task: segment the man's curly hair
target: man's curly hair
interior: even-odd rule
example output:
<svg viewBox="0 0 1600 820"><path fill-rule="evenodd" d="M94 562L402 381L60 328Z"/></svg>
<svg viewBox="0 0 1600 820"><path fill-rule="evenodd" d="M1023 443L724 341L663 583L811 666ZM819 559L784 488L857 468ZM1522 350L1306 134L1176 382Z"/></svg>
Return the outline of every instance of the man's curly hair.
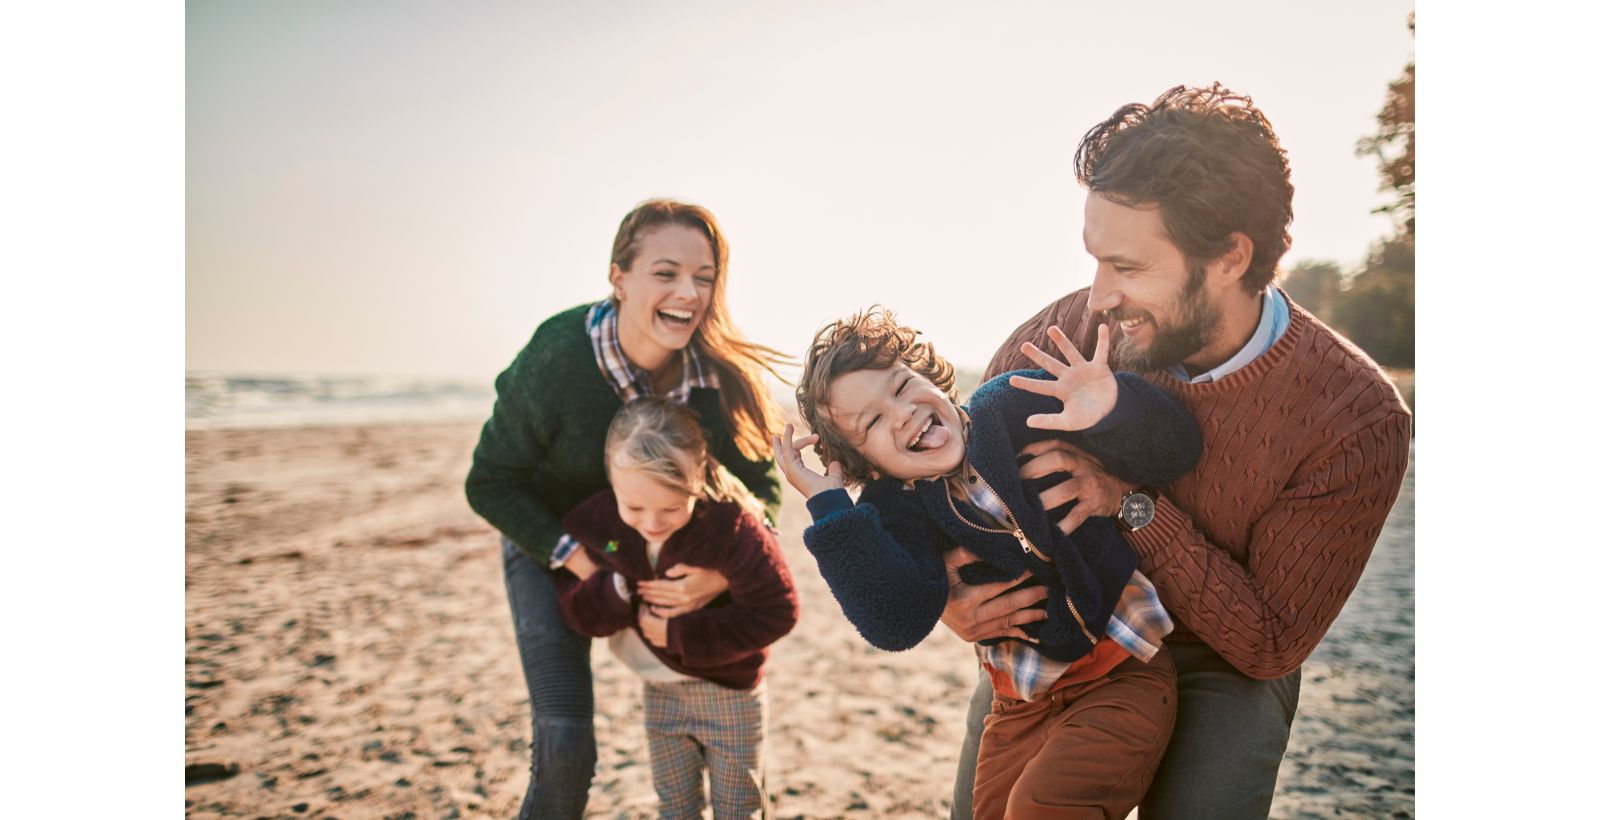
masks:
<svg viewBox="0 0 1600 820"><path fill-rule="evenodd" d="M1275 277L1278 262L1289 247L1293 189L1287 157L1267 117L1246 97L1214 82L1209 88L1173 87L1149 104L1127 104L1086 133L1075 152L1074 165L1079 183L1121 205L1159 204L1166 233L1191 262L1209 263L1231 248L1230 234L1245 233L1254 244L1253 256L1240 284L1250 293L1260 293Z"/></svg>
<svg viewBox="0 0 1600 820"><path fill-rule="evenodd" d="M796 400L802 419L819 438L816 449L823 463L839 461L847 486L857 486L870 479L875 468L844 436L834 424L825 409L829 403L833 381L842 375L862 370L890 369L897 360L927 379L948 396L953 404L959 404L953 365L934 351L930 342L917 342L918 331L900 324L892 312L876 304L866 310L826 325L816 335L806 354L796 393Z"/></svg>

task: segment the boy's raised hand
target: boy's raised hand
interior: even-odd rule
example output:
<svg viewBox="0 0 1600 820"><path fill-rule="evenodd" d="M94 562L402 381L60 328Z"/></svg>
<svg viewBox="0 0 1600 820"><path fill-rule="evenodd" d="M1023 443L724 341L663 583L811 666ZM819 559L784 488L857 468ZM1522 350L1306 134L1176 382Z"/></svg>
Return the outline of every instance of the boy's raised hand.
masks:
<svg viewBox="0 0 1600 820"><path fill-rule="evenodd" d="M1057 397L1063 404L1059 413L1031 415L1027 421L1028 426L1039 429L1074 431L1086 429L1103 419L1115 406L1118 390L1116 379L1108 365L1109 347L1108 325L1102 324L1099 329L1094 359L1086 359L1058 327L1050 326L1047 333L1066 359L1066 364L1046 353L1031 343L1023 343L1020 352L1054 377L1053 381L1013 376L1010 380L1011 386L1036 394Z"/></svg>
<svg viewBox="0 0 1600 820"><path fill-rule="evenodd" d="M824 491L843 488L842 467L836 460L828 465L826 475L819 474L805 465L801 457L800 450L817 442L820 437L814 433L797 440L793 439L794 426L786 423L783 435L773 437L776 460L787 481L808 499Z"/></svg>

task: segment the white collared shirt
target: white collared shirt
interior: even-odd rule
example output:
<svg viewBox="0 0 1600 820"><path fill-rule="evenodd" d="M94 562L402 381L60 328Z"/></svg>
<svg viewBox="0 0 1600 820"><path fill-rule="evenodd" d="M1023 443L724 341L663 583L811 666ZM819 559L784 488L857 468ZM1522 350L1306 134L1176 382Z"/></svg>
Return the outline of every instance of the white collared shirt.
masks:
<svg viewBox="0 0 1600 820"><path fill-rule="evenodd" d="M1253 335L1235 355L1216 367L1204 373L1191 377L1180 363L1167 368L1169 372L1181 382L1199 384L1214 382L1245 367L1267 351L1287 330L1289 323L1289 308L1287 300L1277 287L1269 285L1265 291L1260 321Z"/></svg>

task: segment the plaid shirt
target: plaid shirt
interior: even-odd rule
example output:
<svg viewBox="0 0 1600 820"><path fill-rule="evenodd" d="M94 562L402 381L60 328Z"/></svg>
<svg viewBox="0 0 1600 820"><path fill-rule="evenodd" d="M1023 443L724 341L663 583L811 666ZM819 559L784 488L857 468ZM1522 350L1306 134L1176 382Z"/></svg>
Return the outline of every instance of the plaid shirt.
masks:
<svg viewBox="0 0 1600 820"><path fill-rule="evenodd" d="M618 312L613 302L606 300L595 304L585 318L598 364L607 381L625 404L629 401L654 395L648 373L637 368L626 357L621 346L618 328ZM716 374L703 364L692 343L683 349L682 377L679 384L662 397L676 404L686 403L691 389L696 387L715 389L721 387Z"/></svg>
<svg viewBox="0 0 1600 820"><path fill-rule="evenodd" d="M624 403L640 398L650 397L655 394L648 374L628 360L623 351L618 330L618 313L615 303L608 299L596 303L586 314L585 321L599 369L607 382ZM714 371L703 363L693 344L683 347L682 377L679 383L662 397L676 404L686 403L693 388L717 389L721 385ZM561 567L580 544L563 532L552 552L550 568Z"/></svg>
<svg viewBox="0 0 1600 820"><path fill-rule="evenodd" d="M1164 637L1173 631L1174 624L1159 599L1153 585L1137 568L1130 578L1108 622L1105 635L1142 662L1148 662L1159 650ZM1008 676L1022 700L1032 701L1048 692L1056 681L1075 663L1053 660L1042 655L1029 643L1022 641L1006 641L991 646L975 645L979 659L996 674ZM998 522L1005 518L1004 508L986 486L980 484L966 489L971 501Z"/></svg>

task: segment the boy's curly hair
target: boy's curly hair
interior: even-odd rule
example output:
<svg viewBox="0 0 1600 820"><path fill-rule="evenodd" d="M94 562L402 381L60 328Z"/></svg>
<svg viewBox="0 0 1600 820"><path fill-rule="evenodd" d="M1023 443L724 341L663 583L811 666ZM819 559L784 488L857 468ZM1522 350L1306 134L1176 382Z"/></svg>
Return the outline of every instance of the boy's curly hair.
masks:
<svg viewBox="0 0 1600 820"><path fill-rule="evenodd" d="M839 461L847 486L857 486L870 479L875 468L844 436L824 411L829 402L832 382L839 377L855 371L888 369L898 360L928 380L947 395L954 404L959 404L953 365L934 351L931 343L916 341L920 331L900 324L892 312L878 304L865 310L827 325L818 332L807 352L795 395L801 418L820 439L815 447L823 463Z"/></svg>

